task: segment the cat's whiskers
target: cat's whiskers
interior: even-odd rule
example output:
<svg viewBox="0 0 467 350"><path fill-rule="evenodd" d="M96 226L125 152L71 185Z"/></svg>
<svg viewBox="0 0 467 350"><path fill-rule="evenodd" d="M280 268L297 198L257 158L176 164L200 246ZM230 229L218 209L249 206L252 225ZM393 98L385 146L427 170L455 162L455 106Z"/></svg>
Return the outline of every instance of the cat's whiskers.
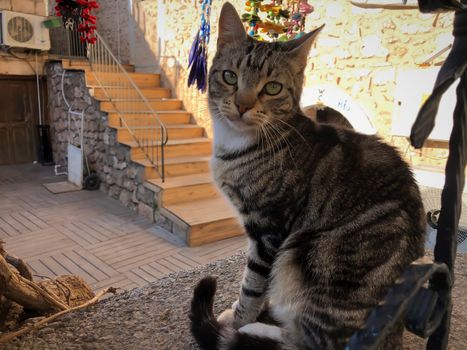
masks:
<svg viewBox="0 0 467 350"><path fill-rule="evenodd" d="M258 119L260 125L264 124L265 128L269 128L269 130L272 134L272 139L275 140L279 137L279 139L284 141L286 145L287 149L288 152L293 162L295 167L296 167L296 163L292 153L291 148L292 148L289 141L286 138L284 134L284 130L280 128L280 126L271 122L272 121L268 120L268 115L263 112L259 111L257 114L262 117ZM282 158L281 165L281 170L283 166L283 160ZM275 144L279 144L276 140ZM280 149L280 146L278 145L278 149Z"/></svg>
<svg viewBox="0 0 467 350"><path fill-rule="evenodd" d="M261 132L261 128L259 127L257 127L255 132L256 134L256 140L258 140L257 147L257 151L261 151L263 149L264 145L263 136Z"/></svg>
<svg viewBox="0 0 467 350"><path fill-rule="evenodd" d="M257 112L257 115L254 115L252 120L257 122L257 124L260 128L263 134L268 137L268 139L272 142L268 143L268 147L270 145L272 149L272 156L268 149L268 156L270 159L272 158L274 166L275 166L276 154L276 151L275 153L277 142L275 142L274 135L271 134L267 128L267 125L265 125L265 120L266 122L267 115L261 112ZM264 115L264 117L262 118L258 118L258 115ZM280 146L277 146L278 150L280 150ZM283 163L282 162L281 165L281 169L283 165Z"/></svg>
<svg viewBox="0 0 467 350"><path fill-rule="evenodd" d="M283 120L279 118L274 118L273 116L273 119L278 121L282 123L291 129L299 135L302 140L310 147L312 147L311 146L307 139L293 126Z"/></svg>
<svg viewBox="0 0 467 350"><path fill-rule="evenodd" d="M272 140L270 140L270 137L265 128L262 124L260 124L260 128L263 135L265 137L267 154L268 156L267 160L269 161L272 160L275 167L275 163L274 150L272 146Z"/></svg>
<svg viewBox="0 0 467 350"><path fill-rule="evenodd" d="M265 120L265 122L278 137L285 142L287 150L293 163L295 168L297 168L297 164L293 155L292 148L292 147L289 141L284 134L284 130L280 128L280 125L275 124L267 120Z"/></svg>
<svg viewBox="0 0 467 350"><path fill-rule="evenodd" d="M227 118L224 113L220 110L219 109L215 111L210 112L213 113L213 117L214 117L220 120L227 120Z"/></svg>
<svg viewBox="0 0 467 350"><path fill-rule="evenodd" d="M268 137L270 141L271 146L272 158L273 162L273 166L276 167L276 159L277 161L276 152L276 143L273 136L270 132L266 127L264 127L264 131L265 133Z"/></svg>
<svg viewBox="0 0 467 350"><path fill-rule="evenodd" d="M262 158L264 159L263 160L264 164L268 163L273 156L271 153L270 144L269 140L263 129L263 128L262 124L258 124L259 128L258 129L261 136L261 141L262 139L261 146L261 151L264 152L262 153L267 152L267 156Z"/></svg>
<svg viewBox="0 0 467 350"><path fill-rule="evenodd" d="M273 128L267 127L269 126L268 123L266 123L264 124L266 132L270 135L271 138L274 142L274 151L276 147L275 147L277 144L277 148L279 151L280 153L280 146L277 141L277 137L275 137L277 133ZM280 169L282 169L284 165L284 157L280 157L281 160ZM274 159L278 159L277 158L274 153Z"/></svg>

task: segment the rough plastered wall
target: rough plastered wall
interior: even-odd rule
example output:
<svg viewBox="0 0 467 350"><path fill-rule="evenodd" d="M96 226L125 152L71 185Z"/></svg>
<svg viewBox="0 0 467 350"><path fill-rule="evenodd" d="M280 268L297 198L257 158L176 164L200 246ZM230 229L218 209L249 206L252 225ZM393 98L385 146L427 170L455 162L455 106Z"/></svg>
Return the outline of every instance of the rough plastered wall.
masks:
<svg viewBox="0 0 467 350"><path fill-rule="evenodd" d="M113 54L123 63L130 63L130 35L131 31L130 10L130 0L98 0L100 8L94 11L97 18L97 29L111 49Z"/></svg>
<svg viewBox="0 0 467 350"><path fill-rule="evenodd" d="M25 58L23 59L18 59L5 52L0 51L0 75L35 75L35 67L33 71L31 65L35 66L35 59L34 55L26 55L19 53L17 54ZM0 10L5 10L17 12L42 16L47 16L47 0L0 0ZM46 55L38 52L38 64L37 71L42 75L45 59L46 61Z"/></svg>
<svg viewBox="0 0 467 350"><path fill-rule="evenodd" d="M420 152L410 150L406 139L391 136L391 130L396 74L398 68L415 68L429 56L448 45L451 41L452 13L438 15L422 14L417 10L404 10L360 9L351 5L349 1L310 0L316 11L307 17L307 31L324 23L325 27L312 50L306 73L305 86L315 86L319 84L332 84L343 90L358 102L372 117L379 134L385 139L400 147L401 151L415 164L442 165L446 156L445 143L432 143ZM167 79L167 84L172 87L175 95L183 100L186 108L193 113L197 121L211 134L210 122L206 104L206 96L187 88L187 59L191 44L199 26L200 8L198 1L192 0L153 0L139 1L133 1L131 17L135 38L132 44L132 63L150 70L151 62L157 62L159 55L164 58L160 60L162 72ZM218 16L222 2L213 2L211 21L213 35L209 47L211 59L215 49ZM243 13L244 1L231 0L239 12ZM153 63L154 70L158 69L157 64Z"/></svg>

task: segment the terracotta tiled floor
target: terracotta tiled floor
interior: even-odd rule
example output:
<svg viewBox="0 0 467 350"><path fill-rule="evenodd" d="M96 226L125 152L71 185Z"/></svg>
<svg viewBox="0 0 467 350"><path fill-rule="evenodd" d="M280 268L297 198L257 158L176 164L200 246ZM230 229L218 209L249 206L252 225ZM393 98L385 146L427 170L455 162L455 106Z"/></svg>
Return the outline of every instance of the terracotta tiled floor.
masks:
<svg viewBox="0 0 467 350"><path fill-rule="evenodd" d="M245 247L245 237L239 237L195 248L189 248L171 241L147 219L141 217L101 192L79 191L60 194L51 194L42 183L65 181L65 177L56 177L53 173L53 167L44 167L40 165L19 165L17 166L0 166L0 239L4 241L6 250L11 254L22 258L27 262L38 279L64 274L77 274L83 276L95 290L112 285L124 289L141 286L158 279L172 272L191 268L228 256Z"/></svg>

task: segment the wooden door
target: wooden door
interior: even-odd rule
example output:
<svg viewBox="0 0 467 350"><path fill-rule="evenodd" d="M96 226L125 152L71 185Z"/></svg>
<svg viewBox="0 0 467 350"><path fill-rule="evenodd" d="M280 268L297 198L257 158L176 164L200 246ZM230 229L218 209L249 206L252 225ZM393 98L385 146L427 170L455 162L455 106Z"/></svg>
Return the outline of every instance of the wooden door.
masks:
<svg viewBox="0 0 467 350"><path fill-rule="evenodd" d="M0 76L0 165L31 162L36 160L37 129L38 119L38 108L37 93L35 77Z"/></svg>

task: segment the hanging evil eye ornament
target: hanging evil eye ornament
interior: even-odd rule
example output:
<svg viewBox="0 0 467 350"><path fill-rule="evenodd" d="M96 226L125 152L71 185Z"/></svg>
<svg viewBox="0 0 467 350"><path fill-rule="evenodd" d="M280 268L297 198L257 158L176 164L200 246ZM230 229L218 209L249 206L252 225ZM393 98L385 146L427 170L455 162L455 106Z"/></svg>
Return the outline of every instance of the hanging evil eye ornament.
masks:
<svg viewBox="0 0 467 350"><path fill-rule="evenodd" d="M63 22L66 28L71 30L75 29L75 25L80 22L81 14L81 5L74 0L56 0L56 7L55 5L56 16L63 17Z"/></svg>
<svg viewBox="0 0 467 350"><path fill-rule="evenodd" d="M308 0L272 0L268 2L261 0L247 0L245 3L245 13L242 14L242 21L248 34L257 40L278 41L287 41L304 35L305 25L305 19L307 15L314 11L313 6L308 3Z"/></svg>
<svg viewBox="0 0 467 350"><path fill-rule="evenodd" d="M189 54L189 63L188 68L190 68L188 79L188 86L196 84L197 89L203 92L206 92L207 82L207 66L208 46L210 35L210 15L212 0L200 0L202 12L201 17L201 24L197 34L196 35Z"/></svg>
<svg viewBox="0 0 467 350"><path fill-rule="evenodd" d="M306 16L314 11L314 7L309 4L307 0L299 0L301 1L296 1L289 4L289 10L292 14L291 19L288 23L288 28L287 35L289 39L294 38L298 38L304 35L305 28L305 24Z"/></svg>
<svg viewBox="0 0 467 350"><path fill-rule="evenodd" d="M259 24L261 23L261 19L258 14L263 0L249 0L245 2L245 11L248 11L242 15L242 20L246 25L248 34L253 37L257 39L261 39L258 34Z"/></svg>

